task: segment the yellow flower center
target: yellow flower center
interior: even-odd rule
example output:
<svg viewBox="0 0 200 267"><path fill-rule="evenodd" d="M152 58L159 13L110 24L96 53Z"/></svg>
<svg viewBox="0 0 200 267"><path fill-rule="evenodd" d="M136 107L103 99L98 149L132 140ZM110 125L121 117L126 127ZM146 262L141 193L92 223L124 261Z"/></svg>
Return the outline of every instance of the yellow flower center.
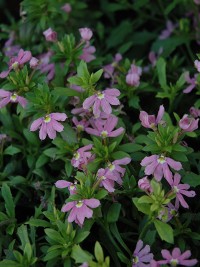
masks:
<svg viewBox="0 0 200 267"><path fill-rule="evenodd" d="M115 165L110 163L109 162L108 167L111 172L115 169Z"/></svg>
<svg viewBox="0 0 200 267"><path fill-rule="evenodd" d="M48 123L52 120L51 119L50 115L46 115L44 119L45 124L46 123Z"/></svg>
<svg viewBox="0 0 200 267"><path fill-rule="evenodd" d="M78 160L80 157L80 155L77 151L75 154L74 152L74 156L75 160Z"/></svg>
<svg viewBox="0 0 200 267"><path fill-rule="evenodd" d="M100 99L100 100L104 98L104 94L100 92L98 92L97 95L98 99Z"/></svg>
<svg viewBox="0 0 200 267"><path fill-rule="evenodd" d="M178 264L179 263L177 259L171 259L170 263L172 267L176 267Z"/></svg>
<svg viewBox="0 0 200 267"><path fill-rule="evenodd" d="M102 131L101 133L101 137L104 138L106 138L108 136L108 132L106 131Z"/></svg>
<svg viewBox="0 0 200 267"><path fill-rule="evenodd" d="M132 264L136 264L140 261L139 260L138 256L136 256L134 257L132 262L134 263Z"/></svg>
<svg viewBox="0 0 200 267"><path fill-rule="evenodd" d="M84 130L84 129L83 125L79 125L81 124L77 125L77 130L80 132Z"/></svg>
<svg viewBox="0 0 200 267"><path fill-rule="evenodd" d="M82 207L83 203L84 202L80 200L81 201L77 201L79 202L76 204L77 209L78 208Z"/></svg>
<svg viewBox="0 0 200 267"><path fill-rule="evenodd" d="M12 67L14 70L18 68L19 63L18 62L14 62L12 65Z"/></svg>
<svg viewBox="0 0 200 267"><path fill-rule="evenodd" d="M158 159L158 161L157 159L158 163L163 164L166 162L165 158L162 154Z"/></svg>
<svg viewBox="0 0 200 267"><path fill-rule="evenodd" d="M17 96L19 96L15 93L14 92L10 98L10 100L14 101L14 103L17 99Z"/></svg>
<svg viewBox="0 0 200 267"><path fill-rule="evenodd" d="M75 188L75 186L74 185L70 185L70 190L74 190Z"/></svg>
<svg viewBox="0 0 200 267"><path fill-rule="evenodd" d="M176 187L178 186L174 186L173 188L175 193L178 193L179 191L180 190Z"/></svg>

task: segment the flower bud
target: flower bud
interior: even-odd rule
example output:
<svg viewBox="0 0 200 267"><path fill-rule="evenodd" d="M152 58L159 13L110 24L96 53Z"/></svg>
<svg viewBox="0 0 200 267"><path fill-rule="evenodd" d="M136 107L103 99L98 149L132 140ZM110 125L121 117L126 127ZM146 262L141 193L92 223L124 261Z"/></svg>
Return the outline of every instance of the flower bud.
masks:
<svg viewBox="0 0 200 267"><path fill-rule="evenodd" d="M82 39L85 41L89 41L91 38L93 34L93 32L88 28L80 28L79 31L80 34Z"/></svg>
<svg viewBox="0 0 200 267"><path fill-rule="evenodd" d="M47 30L43 32L44 37L45 35L46 41L52 42L56 42L57 40L57 33L50 28L48 29Z"/></svg>

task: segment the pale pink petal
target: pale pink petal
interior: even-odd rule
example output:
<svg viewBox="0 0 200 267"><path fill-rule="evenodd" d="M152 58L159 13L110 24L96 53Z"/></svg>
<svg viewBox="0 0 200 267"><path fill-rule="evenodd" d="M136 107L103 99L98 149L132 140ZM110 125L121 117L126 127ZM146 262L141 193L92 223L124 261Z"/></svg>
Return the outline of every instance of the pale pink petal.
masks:
<svg viewBox="0 0 200 267"><path fill-rule="evenodd" d="M179 192L184 195L188 197L195 197L196 194L195 191L190 190L192 191L180 190Z"/></svg>
<svg viewBox="0 0 200 267"><path fill-rule="evenodd" d="M30 131L35 131L39 128L43 121L43 120L44 119L41 118L37 119L32 123L30 127Z"/></svg>
<svg viewBox="0 0 200 267"><path fill-rule="evenodd" d="M75 208L77 207L73 205L72 209L68 217L68 222L72 222L76 219L78 212L78 208Z"/></svg>
<svg viewBox="0 0 200 267"><path fill-rule="evenodd" d="M96 98L96 95L93 95L85 99L85 101L83 103L83 108L85 109L89 109L93 104Z"/></svg>
<svg viewBox="0 0 200 267"><path fill-rule="evenodd" d="M110 95L106 96L106 100L112 105L120 105L120 101L115 97L109 96Z"/></svg>
<svg viewBox="0 0 200 267"><path fill-rule="evenodd" d="M75 205L75 204L74 200L73 202L69 202L62 207L61 211L63 212L67 212L72 209Z"/></svg>
<svg viewBox="0 0 200 267"><path fill-rule="evenodd" d="M148 175L154 174L155 170L159 163L155 161L153 162L147 166L146 166L145 170L145 174Z"/></svg>
<svg viewBox="0 0 200 267"><path fill-rule="evenodd" d="M18 96L17 99L18 103L24 108L25 108L28 102L24 97Z"/></svg>
<svg viewBox="0 0 200 267"><path fill-rule="evenodd" d="M5 98L3 97L8 97L9 96L10 97L12 95L11 92L1 89L0 90L0 97Z"/></svg>
<svg viewBox="0 0 200 267"><path fill-rule="evenodd" d="M157 161L158 157L157 155L151 155L153 156L146 157L142 160L140 164L142 165L140 166L146 166L153 162L154 161L158 162Z"/></svg>
<svg viewBox="0 0 200 267"><path fill-rule="evenodd" d="M140 250L142 249L143 245L143 241L141 240L140 239L137 243L136 247L134 251L133 255L137 255Z"/></svg>
<svg viewBox="0 0 200 267"><path fill-rule="evenodd" d="M51 124L54 130L58 132L62 132L64 130L64 126L60 123L53 119L51 120Z"/></svg>
<svg viewBox="0 0 200 267"><path fill-rule="evenodd" d="M110 116L107 120L104 126L105 127L103 128L109 132L113 130L117 124L118 120L119 119L115 116Z"/></svg>
<svg viewBox="0 0 200 267"><path fill-rule="evenodd" d="M42 123L39 133L39 137L42 141L43 140L46 138L47 134L47 130L46 123L42 122Z"/></svg>
<svg viewBox="0 0 200 267"><path fill-rule="evenodd" d="M130 163L131 162L131 158L126 157L118 160L115 160L113 163L117 165L121 165L119 164L123 165L126 165Z"/></svg>
<svg viewBox="0 0 200 267"><path fill-rule="evenodd" d="M156 120L156 124L158 124L161 120L164 114L164 112L165 110L163 105L161 105L159 109L158 114Z"/></svg>
<svg viewBox="0 0 200 267"><path fill-rule="evenodd" d="M101 100L101 106L103 111L107 114L111 114L112 110L112 109L108 101L104 98L104 99Z"/></svg>
<svg viewBox="0 0 200 267"><path fill-rule="evenodd" d="M52 121L48 123L46 123L46 125L47 133L50 139L55 139L56 137L56 131L53 127L53 125Z"/></svg>
<svg viewBox="0 0 200 267"><path fill-rule="evenodd" d="M65 121L67 119L67 115L64 113L51 113L50 116L51 114L51 118L55 119L53 120L61 121Z"/></svg>
<svg viewBox="0 0 200 267"><path fill-rule="evenodd" d="M101 113L100 109L101 101L97 98L94 103L93 108L93 112L95 116L99 117L100 115L100 111Z"/></svg>
<svg viewBox="0 0 200 267"><path fill-rule="evenodd" d="M156 168L155 169L153 174L156 180L159 181L162 179L163 175L163 169L161 164L158 164Z"/></svg>
<svg viewBox="0 0 200 267"><path fill-rule="evenodd" d="M1 100L0 101L0 108L2 108L7 105L10 101L10 97L6 97Z"/></svg>
<svg viewBox="0 0 200 267"><path fill-rule="evenodd" d="M179 248L174 248L172 252L172 258L174 259L178 259L181 254L181 252Z"/></svg>
<svg viewBox="0 0 200 267"><path fill-rule="evenodd" d="M100 205L100 201L96 199L85 199L84 202L86 205L92 208L95 208L99 206Z"/></svg>
<svg viewBox="0 0 200 267"><path fill-rule="evenodd" d="M103 91L108 95L115 96L116 97L120 95L120 91L117 89L113 88L109 89L109 88Z"/></svg>
<svg viewBox="0 0 200 267"><path fill-rule="evenodd" d="M161 253L163 258L168 260L172 259L172 257L169 251L165 249L160 251L162 252Z"/></svg>
<svg viewBox="0 0 200 267"><path fill-rule="evenodd" d="M198 261L196 259L192 259L190 260L184 260L180 262L181 265L186 266L195 266L196 265Z"/></svg>
<svg viewBox="0 0 200 267"><path fill-rule="evenodd" d="M108 136L111 137L116 137L122 134L125 130L125 129L121 127L117 129L118 130L112 131L111 134L110 132Z"/></svg>
<svg viewBox="0 0 200 267"><path fill-rule="evenodd" d="M99 136L100 136L100 133L95 129L87 127L85 130L88 134Z"/></svg>
<svg viewBox="0 0 200 267"><path fill-rule="evenodd" d="M70 182L63 180L58 180L55 184L56 187L59 188L65 188L70 186L72 184Z"/></svg>
<svg viewBox="0 0 200 267"><path fill-rule="evenodd" d="M177 193L177 197L179 201L184 208L189 208L188 204L187 203L181 194Z"/></svg>
<svg viewBox="0 0 200 267"><path fill-rule="evenodd" d="M0 78L4 78L7 77L10 72L10 70L6 70L8 71L4 71L0 73Z"/></svg>
<svg viewBox="0 0 200 267"><path fill-rule="evenodd" d="M182 164L181 163L174 160L170 158L166 157L166 161L169 165L169 166L175 170L180 171L178 170L182 169Z"/></svg>

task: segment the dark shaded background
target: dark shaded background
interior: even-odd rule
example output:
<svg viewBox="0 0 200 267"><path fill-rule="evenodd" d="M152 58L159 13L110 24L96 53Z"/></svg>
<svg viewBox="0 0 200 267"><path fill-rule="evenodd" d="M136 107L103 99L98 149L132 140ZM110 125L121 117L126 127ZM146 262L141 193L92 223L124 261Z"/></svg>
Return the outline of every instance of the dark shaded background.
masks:
<svg viewBox="0 0 200 267"><path fill-rule="evenodd" d="M19 16L20 1L18 0L0 0L0 23L7 23L9 22L7 14L9 14L9 13L16 18L20 17Z"/></svg>

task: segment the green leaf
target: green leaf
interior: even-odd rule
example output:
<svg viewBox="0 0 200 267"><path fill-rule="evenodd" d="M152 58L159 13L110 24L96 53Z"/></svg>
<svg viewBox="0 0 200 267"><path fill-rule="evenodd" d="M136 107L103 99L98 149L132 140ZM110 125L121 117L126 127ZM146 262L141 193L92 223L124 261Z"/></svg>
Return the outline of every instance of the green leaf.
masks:
<svg viewBox="0 0 200 267"><path fill-rule="evenodd" d="M109 207L107 215L107 221L108 223L112 223L117 221L119 217L121 208L121 204L119 203L114 203Z"/></svg>
<svg viewBox="0 0 200 267"><path fill-rule="evenodd" d="M30 243L27 243L24 248L24 254L30 264L31 261L32 255L32 248Z"/></svg>
<svg viewBox="0 0 200 267"><path fill-rule="evenodd" d="M61 244L65 244L65 240L64 239L60 234L60 233L55 230L51 229L47 228L49 229L46 229L44 230L47 236L54 241L56 241L56 242Z"/></svg>
<svg viewBox="0 0 200 267"><path fill-rule="evenodd" d="M64 96L80 96L81 94L81 93L75 90L70 88L60 87L55 87L53 91L52 90L53 95ZM79 85L80 83L80 78L71 77L67 80L69 80L71 84ZM79 82L75 82L77 81L77 78Z"/></svg>
<svg viewBox="0 0 200 267"><path fill-rule="evenodd" d="M91 74L90 80L91 84L95 84L100 78L102 76L103 70L104 69L101 69L96 72Z"/></svg>
<svg viewBox="0 0 200 267"><path fill-rule="evenodd" d="M99 263L103 263L104 261L104 256L102 248L99 242L97 241L96 240L94 251L95 256L98 262Z"/></svg>
<svg viewBox="0 0 200 267"><path fill-rule="evenodd" d="M151 199L152 198L146 195L143 196L138 199L138 203L140 204L143 203L151 203L154 201Z"/></svg>
<svg viewBox="0 0 200 267"><path fill-rule="evenodd" d="M75 143L77 143L77 138L76 133L72 127L67 123L63 123L64 129L65 130L60 133L62 137L67 143L71 145Z"/></svg>
<svg viewBox="0 0 200 267"><path fill-rule="evenodd" d="M37 160L36 163L36 168L40 168L44 165L49 161L49 158L43 154L41 154Z"/></svg>
<svg viewBox="0 0 200 267"><path fill-rule="evenodd" d="M12 196L9 186L5 183L4 182L1 190L2 194L3 199L4 197L6 211L9 217L11 218L15 218L15 206Z"/></svg>
<svg viewBox="0 0 200 267"><path fill-rule="evenodd" d="M39 227L51 227L51 223L50 223L46 221L41 219L36 219L32 218L27 222L25 223L28 224L32 226Z"/></svg>
<svg viewBox="0 0 200 267"><path fill-rule="evenodd" d="M145 214L149 215L150 213L150 205L149 205L145 203L146 204L142 203L138 203L139 198L133 198L132 200L134 204L137 208L138 210Z"/></svg>
<svg viewBox="0 0 200 267"><path fill-rule="evenodd" d="M4 266L9 267L22 267L21 263L17 263L16 261L8 260L4 260L0 262L0 267L6 267Z"/></svg>
<svg viewBox="0 0 200 267"><path fill-rule="evenodd" d="M119 151L112 153L112 158L116 160L119 159L125 158L126 157L130 158L130 155L123 151Z"/></svg>
<svg viewBox="0 0 200 267"><path fill-rule="evenodd" d="M166 90L167 86L166 73L166 60L165 62L164 58L160 57L157 62L156 65L158 75L159 83L162 88L162 89Z"/></svg>
<svg viewBox="0 0 200 267"><path fill-rule="evenodd" d="M182 182L188 184L193 187L196 187L200 185L200 175L196 174L192 172L187 172L182 179Z"/></svg>
<svg viewBox="0 0 200 267"><path fill-rule="evenodd" d="M60 250L55 250L47 252L47 254L43 259L43 261L48 261L52 259L57 258L59 255L60 257L60 255L62 252L62 250L58 249Z"/></svg>
<svg viewBox="0 0 200 267"><path fill-rule="evenodd" d="M17 233L18 237L19 236L22 246L23 251L27 243L30 243L28 235L27 226L22 224L19 228L18 226Z"/></svg>
<svg viewBox="0 0 200 267"><path fill-rule="evenodd" d="M104 189L100 189L96 195L95 196L96 199L100 200L104 198L108 195L108 191Z"/></svg>
<svg viewBox="0 0 200 267"><path fill-rule="evenodd" d="M88 231L79 231L81 232L77 232L75 237L73 241L75 244L79 244L80 243L87 238L87 236L91 233Z"/></svg>
<svg viewBox="0 0 200 267"><path fill-rule="evenodd" d="M124 144L119 146L119 150L126 152L131 153L138 151L142 151L143 146L139 145L140 144L130 143L126 143L128 144Z"/></svg>
<svg viewBox="0 0 200 267"><path fill-rule="evenodd" d="M91 254L84 250L78 245L74 245L72 249L71 257L75 260L76 263L80 263L89 262L93 259L93 256Z"/></svg>
<svg viewBox="0 0 200 267"><path fill-rule="evenodd" d="M9 146L4 150L4 154L7 155L14 155L21 152L22 151L18 148L14 146L11 145Z"/></svg>
<svg viewBox="0 0 200 267"><path fill-rule="evenodd" d="M173 151L172 156L173 159L177 161L185 162L189 161L188 160L187 156L183 153L181 152Z"/></svg>
<svg viewBox="0 0 200 267"><path fill-rule="evenodd" d="M166 223L163 222L158 220L155 220L154 223L156 229L161 239L169 243L173 244L174 242L173 230L171 226Z"/></svg>

